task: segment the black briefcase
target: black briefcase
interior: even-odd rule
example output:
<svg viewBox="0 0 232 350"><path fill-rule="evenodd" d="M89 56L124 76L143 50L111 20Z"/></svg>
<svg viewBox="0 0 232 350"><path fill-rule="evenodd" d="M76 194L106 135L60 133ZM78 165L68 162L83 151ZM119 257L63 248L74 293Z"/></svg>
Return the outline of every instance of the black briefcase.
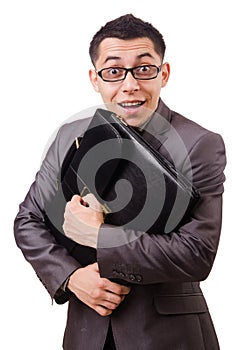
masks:
<svg viewBox="0 0 232 350"><path fill-rule="evenodd" d="M61 176L61 186L52 206L57 206L59 200L60 216L64 213L65 202L70 200L74 194L85 195L92 192L101 204L105 215L104 223L153 234L167 234L176 229L184 220L199 198L199 193L189 180L181 174L170 161L166 159L148 143L136 129L128 125L120 118L109 110L97 109L86 132L81 140L75 140L63 165ZM58 240L67 247L67 241L69 251L81 264L86 265L96 261L96 253L95 249L79 245L60 234L61 229L57 229L53 223L52 230Z"/></svg>

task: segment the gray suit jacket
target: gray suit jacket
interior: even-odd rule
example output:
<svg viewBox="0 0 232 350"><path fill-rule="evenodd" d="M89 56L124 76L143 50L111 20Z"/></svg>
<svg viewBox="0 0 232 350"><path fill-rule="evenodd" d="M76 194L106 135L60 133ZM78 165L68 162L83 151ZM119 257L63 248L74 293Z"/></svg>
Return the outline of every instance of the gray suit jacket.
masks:
<svg viewBox="0 0 232 350"><path fill-rule="evenodd" d="M61 285L72 272L81 266L54 238L43 220L46 206L53 198L56 192L63 160L75 137L82 136L91 119L76 121L61 127L43 162L15 220L15 238L26 259L30 262L42 282L52 297L59 302L69 299L69 308L64 340L64 350L102 350L110 318L117 350L133 350L137 345L140 350L219 350L218 342L206 303L199 285L200 281L206 279L213 265L219 241L221 226L222 199L224 176L223 171L226 163L224 145L221 136L211 132L171 110L160 100L156 115L162 115L158 120L155 116L148 124L149 131L160 141L154 146L162 154L171 159L180 170L191 179L200 192L201 199L182 226L170 234L159 235L136 232L103 224L100 230L97 252L97 257L101 276L107 278L119 278L132 284L131 292L110 317L102 317L78 300L72 293L63 295L63 299L58 298ZM181 141L177 142L176 133Z"/></svg>

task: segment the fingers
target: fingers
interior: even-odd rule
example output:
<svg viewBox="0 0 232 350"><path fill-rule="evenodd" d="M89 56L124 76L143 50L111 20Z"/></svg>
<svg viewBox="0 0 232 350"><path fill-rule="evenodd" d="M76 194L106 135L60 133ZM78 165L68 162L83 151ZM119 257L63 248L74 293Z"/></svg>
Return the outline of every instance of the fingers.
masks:
<svg viewBox="0 0 232 350"><path fill-rule="evenodd" d="M102 285L102 287L108 291L117 295L124 296L128 294L130 292L131 288L132 287L130 287L113 282L105 278L101 278L101 283L105 285ZM97 261L96 263L92 264L92 266L95 271L99 273L99 269Z"/></svg>
<svg viewBox="0 0 232 350"><path fill-rule="evenodd" d="M111 314L121 303L125 298L125 296L122 296L116 295L110 292L106 291L105 292L101 290L95 290L95 291L88 300L90 306L97 312L101 315L104 316Z"/></svg>
<svg viewBox="0 0 232 350"><path fill-rule="evenodd" d="M100 305L97 305L94 309L99 315L104 316L108 316L112 314L113 310L108 309Z"/></svg>
<svg viewBox="0 0 232 350"><path fill-rule="evenodd" d="M98 263L93 264L88 266L77 270L70 277L68 287L77 297L79 299L98 313L103 316L110 315L120 304L123 301L130 290L130 288L123 286L100 277L98 270Z"/></svg>
<svg viewBox="0 0 232 350"><path fill-rule="evenodd" d="M127 286L121 285L114 282L112 282L108 280L107 281L107 290L114 294L119 295L121 296L126 295L130 292L131 288Z"/></svg>
<svg viewBox="0 0 232 350"><path fill-rule="evenodd" d="M79 195L74 195L71 199L71 201L67 202L67 205L65 206L68 206L71 212L75 213L79 208L82 204L81 205L82 199Z"/></svg>
<svg viewBox="0 0 232 350"><path fill-rule="evenodd" d="M87 194L87 195L83 197L83 201L88 204L88 206L92 209L96 211L102 212L102 207L101 205L96 198L92 193L91 193Z"/></svg>
<svg viewBox="0 0 232 350"><path fill-rule="evenodd" d="M96 211L98 211L102 212L102 207L101 205L96 198L92 193L88 193L86 196L82 197L78 196L80 195L75 195L72 197L70 202L68 202L71 209L73 209L77 208L81 205L88 207Z"/></svg>
<svg viewBox="0 0 232 350"><path fill-rule="evenodd" d="M85 207L91 210L102 213L103 212L101 204L98 201L95 196L91 193L90 193L83 197L83 198L78 195L74 195L71 199L71 201L67 202L66 207L68 206L70 210L73 214L78 213L78 212L81 208Z"/></svg>

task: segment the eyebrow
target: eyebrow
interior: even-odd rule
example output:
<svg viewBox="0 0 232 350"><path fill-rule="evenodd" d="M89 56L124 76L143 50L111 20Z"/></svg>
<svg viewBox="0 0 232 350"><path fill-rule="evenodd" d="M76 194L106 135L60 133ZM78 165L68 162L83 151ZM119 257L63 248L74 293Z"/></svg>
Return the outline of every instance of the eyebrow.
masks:
<svg viewBox="0 0 232 350"><path fill-rule="evenodd" d="M137 58L142 59L140 58L147 57L154 58L154 56L148 52L144 52L146 53L143 53L137 56Z"/></svg>
<svg viewBox="0 0 232 350"><path fill-rule="evenodd" d="M114 56L108 56L103 63L104 64L108 62L110 60L120 60L121 58L122 57Z"/></svg>
<svg viewBox="0 0 232 350"><path fill-rule="evenodd" d="M111 60L118 60L122 59L121 57L117 56L108 56L103 63L104 64ZM144 57L146 57L155 58L148 52L144 52L146 53L143 53L137 56L136 59L140 59Z"/></svg>

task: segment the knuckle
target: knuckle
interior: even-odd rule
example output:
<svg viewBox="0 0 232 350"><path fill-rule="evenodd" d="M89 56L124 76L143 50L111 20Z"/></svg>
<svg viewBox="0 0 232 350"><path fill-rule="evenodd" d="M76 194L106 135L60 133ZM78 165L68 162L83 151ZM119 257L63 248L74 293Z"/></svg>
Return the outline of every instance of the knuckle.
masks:
<svg viewBox="0 0 232 350"><path fill-rule="evenodd" d="M116 286L115 289L115 293L118 295L123 294L123 288L120 286Z"/></svg>
<svg viewBox="0 0 232 350"><path fill-rule="evenodd" d="M101 289L100 291L97 287L96 289L92 290L90 294L93 299L99 299L101 296Z"/></svg>
<svg viewBox="0 0 232 350"><path fill-rule="evenodd" d="M112 303L109 305L109 309L111 310L115 310L118 306L118 304Z"/></svg>
<svg viewBox="0 0 232 350"><path fill-rule="evenodd" d="M107 286L107 281L103 278L101 278L98 283L98 287L102 289L105 289Z"/></svg>
<svg viewBox="0 0 232 350"><path fill-rule="evenodd" d="M97 306L96 308L96 312L102 316L107 316L111 314L112 312L112 310L107 309L101 306Z"/></svg>
<svg viewBox="0 0 232 350"><path fill-rule="evenodd" d="M119 303L120 305L121 299L122 298L118 295L114 295L114 299L113 297L112 302L113 303L117 306Z"/></svg>
<svg viewBox="0 0 232 350"><path fill-rule="evenodd" d="M76 194L72 196L71 201L79 200L80 196Z"/></svg>

